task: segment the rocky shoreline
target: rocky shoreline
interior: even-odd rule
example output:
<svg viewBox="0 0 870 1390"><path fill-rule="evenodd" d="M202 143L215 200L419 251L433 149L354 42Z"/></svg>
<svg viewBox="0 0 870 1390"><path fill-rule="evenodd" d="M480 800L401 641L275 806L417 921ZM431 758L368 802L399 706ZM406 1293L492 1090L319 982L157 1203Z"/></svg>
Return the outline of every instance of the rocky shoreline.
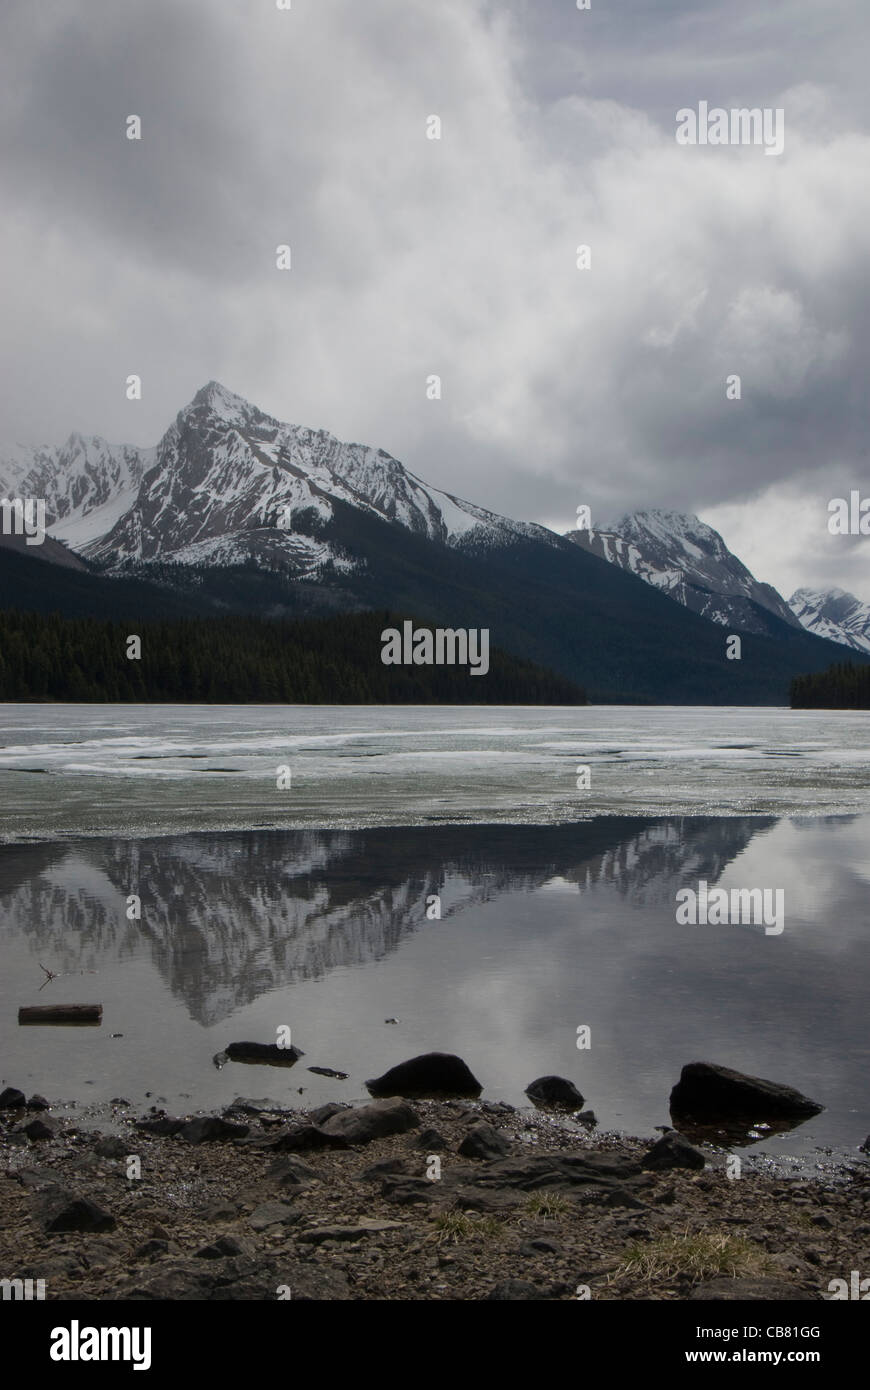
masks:
<svg viewBox="0 0 870 1390"><path fill-rule="evenodd" d="M241 1098L220 1115L173 1117L156 1110L139 1117L120 1099L113 1107L114 1135L62 1124L38 1096L26 1102L9 1088L0 1099L0 1278L44 1280L45 1299L561 1300L832 1299L831 1282L870 1269L870 1164L860 1158L835 1177L790 1179L750 1170L728 1177L728 1153L667 1131L654 1143L567 1125L566 1116L471 1099L405 1099L395 1096L356 1106L332 1104L309 1112Z"/></svg>

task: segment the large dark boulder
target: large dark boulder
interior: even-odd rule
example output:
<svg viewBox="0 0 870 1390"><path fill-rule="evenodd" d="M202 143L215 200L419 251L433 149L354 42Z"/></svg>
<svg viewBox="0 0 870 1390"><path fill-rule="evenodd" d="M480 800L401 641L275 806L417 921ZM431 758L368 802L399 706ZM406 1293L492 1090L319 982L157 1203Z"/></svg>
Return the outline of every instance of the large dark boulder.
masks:
<svg viewBox="0 0 870 1390"><path fill-rule="evenodd" d="M437 1097L444 1096L477 1097L483 1089L463 1060L456 1055L433 1052L421 1055L395 1066L379 1077L365 1082L372 1096L390 1096Z"/></svg>
<svg viewBox="0 0 870 1390"><path fill-rule="evenodd" d="M714 1064L695 1062L683 1067L679 1081L671 1091L670 1104L672 1115L682 1114L697 1117L747 1117L760 1120L768 1116L810 1116L819 1113L824 1107L789 1086L745 1074Z"/></svg>
<svg viewBox="0 0 870 1390"><path fill-rule="evenodd" d="M19 1109L26 1107L26 1099L24 1093L15 1087L7 1087L0 1094L0 1109Z"/></svg>
<svg viewBox="0 0 870 1390"><path fill-rule="evenodd" d="M419 1126L419 1115L399 1097L377 1101L371 1104L342 1111L329 1118L318 1130L328 1138L351 1145L368 1143L376 1139L413 1130Z"/></svg>
<svg viewBox="0 0 870 1390"><path fill-rule="evenodd" d="M670 1130L652 1145L643 1158L642 1166L645 1170L659 1171L677 1168L694 1169L703 1169L705 1165L704 1155L676 1130Z"/></svg>
<svg viewBox="0 0 870 1390"><path fill-rule="evenodd" d="M554 1075L549 1075L535 1079L526 1089L526 1095L538 1106L551 1106L568 1107L572 1110L581 1110L584 1104L584 1097L570 1080Z"/></svg>

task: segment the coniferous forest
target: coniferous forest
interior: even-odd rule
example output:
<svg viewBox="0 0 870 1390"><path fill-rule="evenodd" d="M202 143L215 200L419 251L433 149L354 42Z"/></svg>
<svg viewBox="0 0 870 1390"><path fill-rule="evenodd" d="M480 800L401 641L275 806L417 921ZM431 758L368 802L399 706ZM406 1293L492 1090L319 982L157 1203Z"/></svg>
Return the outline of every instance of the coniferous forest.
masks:
<svg viewBox="0 0 870 1390"><path fill-rule="evenodd" d="M235 616L219 618L184 618L136 623L7 611L0 613L0 701L227 703L315 703L584 704L587 698L582 688L560 675L491 648L488 674L472 676L468 667L383 665L381 631L402 624L403 618L382 611L304 620L264 619ZM129 637L141 638L141 658L128 658Z"/></svg>
<svg viewBox="0 0 870 1390"><path fill-rule="evenodd" d="M827 671L798 676L791 682L791 708L865 709L870 708L870 665L855 665L851 662L834 663Z"/></svg>

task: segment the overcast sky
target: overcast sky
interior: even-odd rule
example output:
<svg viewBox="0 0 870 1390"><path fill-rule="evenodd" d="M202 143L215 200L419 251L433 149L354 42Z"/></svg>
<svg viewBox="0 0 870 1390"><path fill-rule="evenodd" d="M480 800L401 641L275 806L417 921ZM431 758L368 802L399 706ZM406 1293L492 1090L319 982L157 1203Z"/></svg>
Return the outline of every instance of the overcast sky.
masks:
<svg viewBox="0 0 870 1390"><path fill-rule="evenodd" d="M828 536L827 500L856 488L870 496L866 464L870 261L870 15L864 0L594 0L588 12L571 0L295 0L286 12L265 0L4 0L0 31L0 110L3 166L0 439L11 442L60 442L71 430L152 445L199 387L214 377L279 418L387 449L429 482L509 515L569 529L579 503L591 504L595 521L649 505L701 513L760 577L782 588L839 584L870 600L870 539ZM676 144L676 111L699 103L784 109L785 150ZM127 374L142 374L143 401L125 400ZM741 375L742 400L725 400L728 374ZM275 248L292 246L292 270L277 270ZM127 115L141 116L142 141L126 139ZM427 400L426 378L441 375L443 399ZM577 245L592 247L591 270L576 269ZM441 141L425 138L429 115L442 118Z"/></svg>

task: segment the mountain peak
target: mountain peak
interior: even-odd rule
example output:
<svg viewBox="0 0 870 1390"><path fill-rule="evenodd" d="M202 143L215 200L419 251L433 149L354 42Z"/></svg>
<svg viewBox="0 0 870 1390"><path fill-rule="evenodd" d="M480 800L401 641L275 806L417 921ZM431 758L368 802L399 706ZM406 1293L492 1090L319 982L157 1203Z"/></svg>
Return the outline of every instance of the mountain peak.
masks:
<svg viewBox="0 0 870 1390"><path fill-rule="evenodd" d="M627 539L642 534L664 540L681 542L688 538L717 548L726 549L719 533L702 521L697 515L665 509L642 509L623 516L613 529Z"/></svg>
<svg viewBox="0 0 870 1390"><path fill-rule="evenodd" d="M218 414L233 415L249 413L254 409L247 400L227 388L221 383L213 379L208 382L197 391L188 408L201 407L206 406Z"/></svg>

